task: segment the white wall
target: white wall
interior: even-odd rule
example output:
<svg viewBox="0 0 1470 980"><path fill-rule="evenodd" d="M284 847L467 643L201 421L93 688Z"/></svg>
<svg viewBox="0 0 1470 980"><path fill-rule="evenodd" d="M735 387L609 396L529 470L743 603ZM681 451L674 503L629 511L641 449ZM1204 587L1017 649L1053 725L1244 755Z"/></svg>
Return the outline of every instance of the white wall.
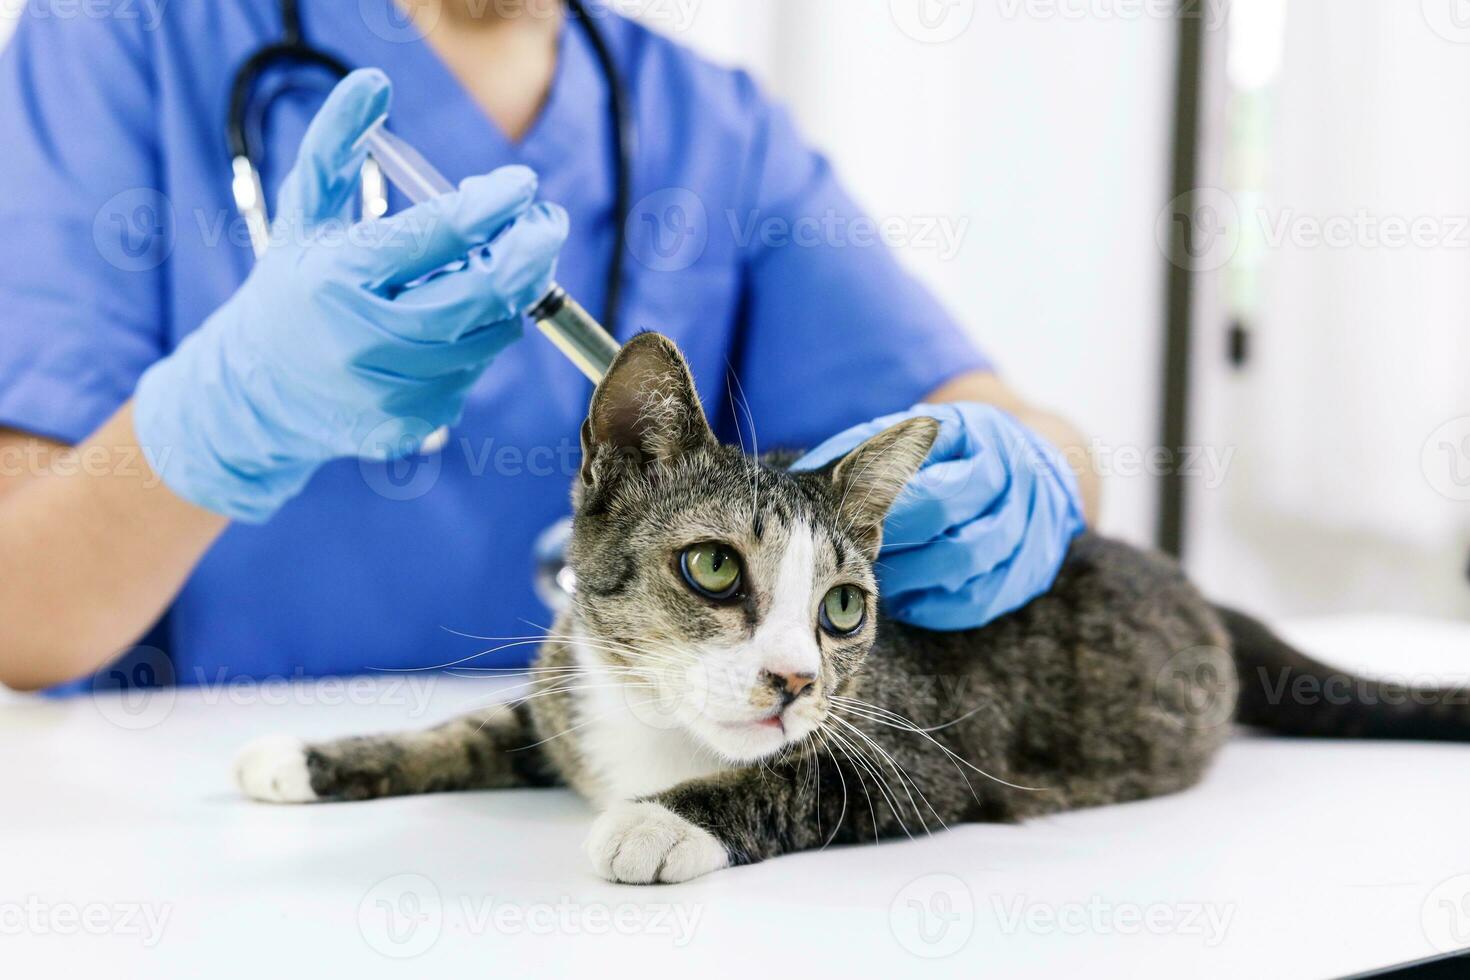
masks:
<svg viewBox="0 0 1470 980"><path fill-rule="evenodd" d="M1130 5L953 0L948 7L936 0L698 0L678 37L724 61L748 65L775 95L791 104L808 134L833 157L839 173L877 217L935 217L964 232L955 255L915 246L903 250L906 262L938 291L1000 365L1007 378L1034 399L1062 411L1098 440L1122 471L1109 474L1103 525L1141 541L1152 537L1155 480L1133 470L1117 450L1140 451L1156 442L1164 262L1155 243L1155 223L1167 195L1175 28L1169 19L1071 15L1062 10L1103 10ZM945 43L925 43L901 28L921 5L950 16L939 31L959 34ZM668 5L646 0L648 20L669 31Z"/></svg>

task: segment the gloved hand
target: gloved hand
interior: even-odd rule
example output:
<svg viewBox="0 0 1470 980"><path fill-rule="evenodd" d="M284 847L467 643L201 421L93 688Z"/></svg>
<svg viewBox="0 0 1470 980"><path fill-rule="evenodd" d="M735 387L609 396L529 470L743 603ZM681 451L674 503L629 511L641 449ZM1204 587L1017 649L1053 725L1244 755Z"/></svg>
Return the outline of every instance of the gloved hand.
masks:
<svg viewBox="0 0 1470 980"><path fill-rule="evenodd" d="M534 204L536 177L524 167L508 167L463 181L458 190L383 219L351 224L365 151L352 149L362 132L388 109L391 87L381 71L355 71L336 87L308 129L297 162L281 186L269 248L241 287L169 356L147 370L134 394L134 428L167 485L184 499L241 521L263 522L302 488L319 464L338 457L392 458L409 453L437 427L458 421L470 387L499 352L521 335L520 311L545 292L567 230L566 214L553 204Z"/></svg>
<svg viewBox="0 0 1470 980"><path fill-rule="evenodd" d="M852 428L824 442L797 462L792 469L816 469L846 454L862 442L894 424L916 416L932 416L942 424L928 461L899 497L885 524L883 545L875 569L886 611L901 621L937 631L975 628L1022 606L1051 586L1071 541L1084 527L1078 483L1058 451L1002 410L975 402L920 406Z"/></svg>

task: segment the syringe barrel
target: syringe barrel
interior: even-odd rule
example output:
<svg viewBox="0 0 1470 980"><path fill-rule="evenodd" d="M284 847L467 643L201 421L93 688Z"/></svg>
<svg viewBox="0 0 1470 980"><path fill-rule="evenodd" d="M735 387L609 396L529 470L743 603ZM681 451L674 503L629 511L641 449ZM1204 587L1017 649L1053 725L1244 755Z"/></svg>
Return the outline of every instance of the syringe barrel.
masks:
<svg viewBox="0 0 1470 980"><path fill-rule="evenodd" d="M527 313L540 330L595 384L601 381L620 349L620 345L595 319L560 286L554 283L547 292Z"/></svg>
<svg viewBox="0 0 1470 980"><path fill-rule="evenodd" d="M619 350L619 345L594 318L554 282L528 314L540 330L594 383L600 382ZM421 203L455 189L418 151L384 127L385 116L375 121L359 139L357 145L366 147L378 163L384 175L391 181L414 203Z"/></svg>

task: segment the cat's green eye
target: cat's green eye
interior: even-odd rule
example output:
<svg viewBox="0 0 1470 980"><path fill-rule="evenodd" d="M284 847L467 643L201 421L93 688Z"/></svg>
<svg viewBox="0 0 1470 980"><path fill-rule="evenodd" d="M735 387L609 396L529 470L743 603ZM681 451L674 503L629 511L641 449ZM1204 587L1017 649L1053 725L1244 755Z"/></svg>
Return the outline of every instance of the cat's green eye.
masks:
<svg viewBox="0 0 1470 980"><path fill-rule="evenodd" d="M851 634L863 624L865 614L865 597L862 591L851 585L839 585L828 591L822 602L819 614L821 624L828 632L839 635Z"/></svg>
<svg viewBox="0 0 1470 980"><path fill-rule="evenodd" d="M696 591L709 598L718 599L731 598L738 590L741 583L741 567L739 558L731 548L715 542L707 542L690 546L683 551L680 557L680 567L686 582Z"/></svg>

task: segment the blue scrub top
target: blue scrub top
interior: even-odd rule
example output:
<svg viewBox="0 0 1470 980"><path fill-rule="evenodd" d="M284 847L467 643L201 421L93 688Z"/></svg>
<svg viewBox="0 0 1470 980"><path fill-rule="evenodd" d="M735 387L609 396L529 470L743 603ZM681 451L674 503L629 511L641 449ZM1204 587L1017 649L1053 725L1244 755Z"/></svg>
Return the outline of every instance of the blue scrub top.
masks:
<svg viewBox="0 0 1470 980"><path fill-rule="evenodd" d="M253 263L243 223L232 205L225 125L230 83L241 61L282 33L275 3L223 0L157 5L117 1L112 16L63 16L32 3L0 61L0 424L74 443L84 439L127 399L146 366L169 353L238 287ZM820 157L742 72L719 68L630 21L608 14L598 18L630 95L638 130L620 336L651 328L673 337L689 358L717 432L734 442L739 422L730 391L744 396L761 448L808 446L850 425L908 406L957 374L988 366L934 299L903 271ZM442 454L389 464L343 460L322 467L305 491L265 526L232 526L207 554L148 643L164 651L177 683L219 683L235 676L309 676L445 664L494 645L450 631L499 637L533 635L551 619L533 592L531 546L539 531L566 514L590 384L533 330L496 361L474 390L463 420ZM515 162L539 171L542 195L567 207L572 225L558 277L590 310L600 310L611 248L614 142L607 118L607 87L581 26L567 25L550 99L526 138L513 143L479 109L423 39L403 28L390 0L308 0L301 5L306 37L354 66L378 66L396 83L391 125L454 181ZM327 84L317 74L311 91L291 88L258 124L266 147L262 169L271 200ZM473 662L480 667L524 663L535 648L519 645ZM107 676L141 680L138 672L113 670Z"/></svg>

